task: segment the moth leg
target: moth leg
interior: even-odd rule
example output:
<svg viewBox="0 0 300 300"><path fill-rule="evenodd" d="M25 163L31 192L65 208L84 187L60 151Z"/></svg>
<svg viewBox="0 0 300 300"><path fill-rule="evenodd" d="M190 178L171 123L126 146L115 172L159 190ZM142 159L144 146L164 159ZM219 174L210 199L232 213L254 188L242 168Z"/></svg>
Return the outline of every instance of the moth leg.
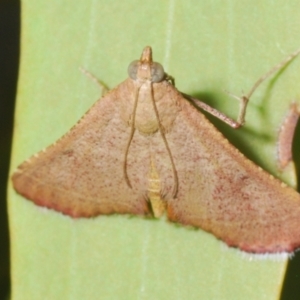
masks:
<svg viewBox="0 0 300 300"><path fill-rule="evenodd" d="M266 80L266 79L277 71L285 67L300 53L300 49L298 49L291 54L281 62L275 66L266 73L261 76L254 84L250 90L246 95L238 96L233 94L226 91L225 92L235 99L240 100L240 107L239 114L237 120L234 120L203 102L190 96L183 93L182 94L184 97L190 100L198 107L206 111L214 116L218 118L227 124L236 129L242 126L245 122L245 117L247 105L251 97L254 92L262 82Z"/></svg>
<svg viewBox="0 0 300 300"><path fill-rule="evenodd" d="M174 86L175 86L175 78L171 76L166 73L165 74L165 80L169 82Z"/></svg>
<svg viewBox="0 0 300 300"><path fill-rule="evenodd" d="M192 97L186 94L182 93L181 93L184 97L192 102L196 107L200 108L214 116L221 120L233 128L239 128L244 123L239 122L240 117L239 119L238 117L238 121L236 121L232 119L223 113L205 103L198 99ZM243 115L245 115L245 113L247 102L242 108L242 105L240 111L242 110L244 111Z"/></svg>
<svg viewBox="0 0 300 300"><path fill-rule="evenodd" d="M299 119L300 113L300 108L296 102L292 102L290 106L289 110L284 119L280 127L278 136L277 147L277 156L278 164L280 169L284 169L292 160L292 150L293 140L297 124Z"/></svg>
<svg viewBox="0 0 300 300"><path fill-rule="evenodd" d="M300 49L297 49L296 51L291 54L278 64L276 65L267 72L260 77L254 84L250 90L246 95L238 96L233 94L226 91L225 92L232 97L240 101L241 104L239 114L236 122L238 126L237 127L233 126L231 127L237 128L241 126L245 123L245 120L246 108L251 96L259 86L262 83L269 77L277 71L282 69L286 67L295 57L299 55L300 51Z"/></svg>
<svg viewBox="0 0 300 300"><path fill-rule="evenodd" d="M91 73L85 69L81 67L80 66L79 70L90 79L100 87L101 93L103 97L109 90L109 88L101 81L95 76Z"/></svg>

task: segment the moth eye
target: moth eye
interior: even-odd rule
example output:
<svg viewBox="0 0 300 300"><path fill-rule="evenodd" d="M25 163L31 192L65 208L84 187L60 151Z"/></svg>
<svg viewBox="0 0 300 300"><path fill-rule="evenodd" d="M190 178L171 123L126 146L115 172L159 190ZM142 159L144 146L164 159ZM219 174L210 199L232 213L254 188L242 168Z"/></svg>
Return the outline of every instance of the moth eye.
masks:
<svg viewBox="0 0 300 300"><path fill-rule="evenodd" d="M165 73L162 65L158 63L154 62L151 66L151 70L152 82L158 82L162 81L165 77Z"/></svg>
<svg viewBox="0 0 300 300"><path fill-rule="evenodd" d="M139 65L139 60L134 60L136 61L133 61L129 64L128 69L128 73L129 77L135 80L137 77L137 72Z"/></svg>

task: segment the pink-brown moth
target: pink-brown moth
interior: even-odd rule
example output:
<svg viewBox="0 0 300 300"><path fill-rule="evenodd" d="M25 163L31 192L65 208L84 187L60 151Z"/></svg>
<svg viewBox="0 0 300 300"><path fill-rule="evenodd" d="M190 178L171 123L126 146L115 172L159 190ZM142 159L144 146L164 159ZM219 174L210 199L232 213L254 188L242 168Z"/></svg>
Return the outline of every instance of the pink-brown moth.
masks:
<svg viewBox="0 0 300 300"><path fill-rule="evenodd" d="M93 217L105 214L132 214L158 217L165 213L170 221L197 227L209 232L230 245L248 252L261 253L290 252L300 246L300 195L294 190L264 171L249 160L227 141L222 135L205 117L196 106L206 109L234 127L239 127L243 122L244 111L249 97L243 97L241 114L237 123L201 102L196 102L190 97L178 91L160 64L152 61L152 49L146 46L140 59L131 63L128 70L129 77L97 101L73 128L54 144L22 163L12 177L14 187L17 192L38 205L50 208L75 218L84 217Z"/></svg>

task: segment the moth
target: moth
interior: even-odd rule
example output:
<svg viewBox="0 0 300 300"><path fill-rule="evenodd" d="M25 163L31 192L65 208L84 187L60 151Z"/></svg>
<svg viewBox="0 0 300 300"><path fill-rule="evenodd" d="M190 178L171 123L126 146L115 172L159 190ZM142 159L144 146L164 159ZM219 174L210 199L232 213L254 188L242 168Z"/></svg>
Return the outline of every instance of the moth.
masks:
<svg viewBox="0 0 300 300"><path fill-rule="evenodd" d="M300 113L299 107L296 102L292 102L289 109L279 130L277 145L277 153L278 167L282 170L287 167L287 166L292 160L292 150L293 140L297 124L298 124Z"/></svg>
<svg viewBox="0 0 300 300"><path fill-rule="evenodd" d="M211 233L232 247L237 247L244 251L256 253L290 252L300 246L300 194L254 164L229 143L198 109L203 108L232 126L236 128L243 124L246 106L250 97L257 85L273 72L297 55L300 51L292 55L283 63L259 79L254 87L247 96L241 97L241 107L238 121L234 121L205 104L177 90L173 84L173 79L164 72L163 66L152 60L152 51L150 46L144 48L140 59L132 62L128 69L129 78L99 99L73 128L54 144L22 163L12 176L13 186L17 192L38 205L52 209L75 218L87 218L105 214L126 214L159 217L165 214L170 221L200 228Z"/></svg>

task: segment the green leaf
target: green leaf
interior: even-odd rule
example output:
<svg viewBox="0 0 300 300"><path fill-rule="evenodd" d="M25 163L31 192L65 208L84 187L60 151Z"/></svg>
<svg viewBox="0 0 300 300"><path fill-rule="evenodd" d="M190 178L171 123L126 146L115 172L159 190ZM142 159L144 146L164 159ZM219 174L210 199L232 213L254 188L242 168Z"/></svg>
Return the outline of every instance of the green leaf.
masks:
<svg viewBox="0 0 300 300"><path fill-rule="evenodd" d="M142 1L134 0L120 1L72 0L33 1L23 0L22 5L22 52L13 151L12 170L31 155L52 143L67 131L100 96L99 88L79 72L78 67L84 67L111 87L125 79L128 64L139 57L144 46L149 45L153 47L155 61L161 62L168 73L175 77L177 88L185 93L200 97L216 108L234 118L238 112L238 104L221 91L225 89L236 94L248 91L257 79L298 47L300 2L296 1L241 1L235 0L195 1ZM164 220L146 220L134 217L118 216L102 216L92 219L72 219L56 212L38 207L18 195L10 188L9 208L12 255L12 299L249 299L275 299L279 297L287 261L254 260L237 250L228 248L211 234L174 225ZM293 167L282 173L276 168L276 135L291 102L299 97L300 61L296 58L288 67L262 84L252 97L247 114L245 128L236 131L217 121L218 128L250 158L277 177L281 177L291 184L295 184Z"/></svg>

